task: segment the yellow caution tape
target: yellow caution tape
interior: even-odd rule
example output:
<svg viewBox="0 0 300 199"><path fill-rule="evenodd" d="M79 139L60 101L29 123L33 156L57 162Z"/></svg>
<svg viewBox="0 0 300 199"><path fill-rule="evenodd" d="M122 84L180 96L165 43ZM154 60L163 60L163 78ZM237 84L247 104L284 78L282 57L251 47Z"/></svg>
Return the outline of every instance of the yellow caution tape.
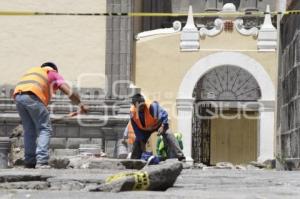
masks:
<svg viewBox="0 0 300 199"><path fill-rule="evenodd" d="M185 13L165 13L143 12L137 12L119 13L115 12L99 13L70 13L48 12L41 12L19 11L0 11L0 16L24 16L45 15L63 15L84 16L119 16L140 17L175 17L186 16L189 14ZM195 17L207 17L232 16L236 16L234 17L243 16L264 16L265 14L278 15L278 14L287 15L300 14L300 10L288 10L290 11L280 12L269 12L271 13L254 11L238 12L213 12L193 13L194 18Z"/></svg>
<svg viewBox="0 0 300 199"><path fill-rule="evenodd" d="M136 171L138 172L124 173L119 173L115 175L109 176L105 181L105 183L109 184L116 181L120 180L127 177L134 177L135 181L135 183L133 187L133 190L147 190L150 184L149 177L148 173L144 171Z"/></svg>

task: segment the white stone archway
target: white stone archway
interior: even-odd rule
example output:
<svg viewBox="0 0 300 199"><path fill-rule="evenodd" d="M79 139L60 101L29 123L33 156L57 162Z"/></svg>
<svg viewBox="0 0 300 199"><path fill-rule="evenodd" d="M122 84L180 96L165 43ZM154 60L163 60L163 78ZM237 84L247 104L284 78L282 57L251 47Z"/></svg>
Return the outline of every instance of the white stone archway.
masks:
<svg viewBox="0 0 300 199"><path fill-rule="evenodd" d="M275 92L273 83L270 77L261 64L250 57L241 53L231 52L221 52L219 53L215 53L201 59L191 67L182 80L177 97L178 127L179 132L183 132L184 152L188 161L192 162L192 128L193 106L194 102L193 91L198 80L213 68L224 65L230 65L239 67L247 71L256 79L261 91L261 98L259 101L262 105L259 110L260 114L259 123L258 150L258 161L265 161L263 160L274 158L274 138L275 122L274 114Z"/></svg>

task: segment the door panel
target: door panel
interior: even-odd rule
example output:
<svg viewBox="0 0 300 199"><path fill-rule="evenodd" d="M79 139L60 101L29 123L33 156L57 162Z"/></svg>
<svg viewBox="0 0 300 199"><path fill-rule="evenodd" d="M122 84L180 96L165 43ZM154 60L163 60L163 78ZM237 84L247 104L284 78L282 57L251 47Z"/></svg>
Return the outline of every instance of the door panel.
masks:
<svg viewBox="0 0 300 199"><path fill-rule="evenodd" d="M218 162L230 162L234 164L248 163L257 159L257 119L248 119L243 116L239 114L237 119L233 119L217 118L211 120L211 164L215 164ZM228 116L237 115L237 112L228 112L223 115ZM247 112L247 114L252 116L256 116L258 114L255 112Z"/></svg>

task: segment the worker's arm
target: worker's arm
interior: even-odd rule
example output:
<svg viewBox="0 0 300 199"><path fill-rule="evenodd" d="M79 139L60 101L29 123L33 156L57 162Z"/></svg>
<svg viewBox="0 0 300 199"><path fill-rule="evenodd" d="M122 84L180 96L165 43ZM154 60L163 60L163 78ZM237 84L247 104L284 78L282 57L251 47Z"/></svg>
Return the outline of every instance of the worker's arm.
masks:
<svg viewBox="0 0 300 199"><path fill-rule="evenodd" d="M68 84L64 83L58 88L62 91L62 92L68 96L72 103L78 105L80 109L80 113L87 113L88 109L89 108L85 105L81 103L80 97L78 93L73 91L72 90L69 86Z"/></svg>
<svg viewBox="0 0 300 199"><path fill-rule="evenodd" d="M168 129L169 128L168 119L168 113L160 106L158 102L155 101L151 104L150 111L152 115L153 116L158 119L159 123L161 124L159 128L158 129L158 133L161 134L165 133Z"/></svg>

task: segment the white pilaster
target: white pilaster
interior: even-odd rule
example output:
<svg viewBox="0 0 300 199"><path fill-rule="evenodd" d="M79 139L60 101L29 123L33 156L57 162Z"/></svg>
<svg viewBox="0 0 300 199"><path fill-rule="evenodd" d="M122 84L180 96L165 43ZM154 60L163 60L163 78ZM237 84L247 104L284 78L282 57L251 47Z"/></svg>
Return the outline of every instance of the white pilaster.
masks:
<svg viewBox="0 0 300 199"><path fill-rule="evenodd" d="M183 150L185 157L186 155L186 160L188 164L193 164L192 153L192 126L193 108L194 98L184 98L180 99L178 98L176 99L177 107L177 113L178 117L177 122L178 120L178 131L182 133L183 146L184 146Z"/></svg>
<svg viewBox="0 0 300 199"><path fill-rule="evenodd" d="M180 46L181 51L198 51L200 47L199 38L200 38L198 30L194 23L193 13L192 6L189 6L189 10L187 22L185 26L182 31L181 35L181 39Z"/></svg>
<svg viewBox="0 0 300 199"><path fill-rule="evenodd" d="M273 25L271 20L270 7L271 6L267 5L265 17L264 22L260 30L259 30L257 46L259 51L275 51L277 47L277 31L275 27Z"/></svg>
<svg viewBox="0 0 300 199"><path fill-rule="evenodd" d="M274 120L275 122L274 106L275 102L273 101L264 102L260 101L261 105L259 119L259 137L258 144L259 142L258 149L258 162L262 162L268 159L274 159L274 147L275 139L274 141L275 135L275 125Z"/></svg>

